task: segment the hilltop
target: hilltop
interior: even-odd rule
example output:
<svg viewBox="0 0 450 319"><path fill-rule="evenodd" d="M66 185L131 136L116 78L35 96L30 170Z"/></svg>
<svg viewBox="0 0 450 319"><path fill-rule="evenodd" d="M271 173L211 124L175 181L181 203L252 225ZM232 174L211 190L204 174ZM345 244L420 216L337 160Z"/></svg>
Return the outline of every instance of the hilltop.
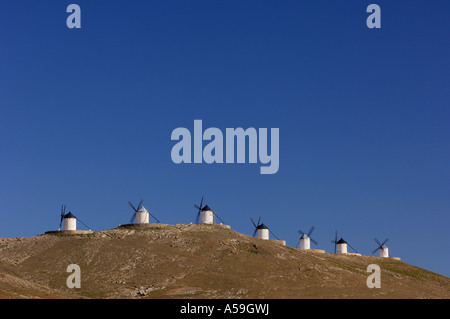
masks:
<svg viewBox="0 0 450 319"><path fill-rule="evenodd" d="M397 260L377 257L344 255L306 251L284 246L276 241L258 239L239 233L220 225L194 224L173 225L149 224L145 227L121 227L109 230L77 235L67 235L49 234L32 237L6 238L0 239L0 298L450 298L450 279ZM369 274L365 271L370 263L381 266L381 289L368 289L365 282ZM66 271L68 264L78 264L81 269L81 289L68 289L65 281L69 275Z"/></svg>

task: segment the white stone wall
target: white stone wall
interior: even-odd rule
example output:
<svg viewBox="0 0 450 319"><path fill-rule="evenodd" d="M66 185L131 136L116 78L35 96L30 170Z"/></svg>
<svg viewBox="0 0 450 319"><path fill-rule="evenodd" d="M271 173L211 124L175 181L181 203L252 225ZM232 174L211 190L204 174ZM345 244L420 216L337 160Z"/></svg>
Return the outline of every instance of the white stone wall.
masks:
<svg viewBox="0 0 450 319"><path fill-rule="evenodd" d="M383 248L385 249L379 249L379 256L382 257L389 257L389 251L387 247Z"/></svg>
<svg viewBox="0 0 450 319"><path fill-rule="evenodd" d="M76 230L76 218L64 218L63 223L63 230Z"/></svg>
<svg viewBox="0 0 450 319"><path fill-rule="evenodd" d="M142 212L138 211L136 214L136 223L141 224L145 223L149 223L149 213L147 212Z"/></svg>
<svg viewBox="0 0 450 319"><path fill-rule="evenodd" d="M257 229L257 238L265 239L269 239L269 230L267 229Z"/></svg>
<svg viewBox="0 0 450 319"><path fill-rule="evenodd" d="M310 249L310 238L301 238L300 241L300 249Z"/></svg>
<svg viewBox="0 0 450 319"><path fill-rule="evenodd" d="M212 224L213 224L214 220L214 216L212 211L202 211L201 214L201 223Z"/></svg>
<svg viewBox="0 0 450 319"><path fill-rule="evenodd" d="M343 244L338 244L337 247L337 254L344 254L348 252L347 249L347 244L345 243Z"/></svg>

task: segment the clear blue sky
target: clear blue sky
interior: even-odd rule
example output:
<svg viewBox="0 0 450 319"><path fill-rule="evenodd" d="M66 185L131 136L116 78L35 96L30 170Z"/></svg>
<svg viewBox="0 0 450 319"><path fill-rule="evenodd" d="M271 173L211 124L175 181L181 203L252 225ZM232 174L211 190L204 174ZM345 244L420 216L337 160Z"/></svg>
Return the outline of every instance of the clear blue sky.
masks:
<svg viewBox="0 0 450 319"><path fill-rule="evenodd" d="M59 210L62 203L95 230L109 229L128 221L132 212L126 201L138 202L142 197L146 207L165 224L188 223L195 220L194 204L204 195L207 203L233 230L250 235L253 230L249 219L260 216L278 237L295 247L298 239L297 230L317 226L313 236L320 244L316 247L330 251L335 230L361 253L369 254L377 247L372 238L389 238L390 253L410 263L450 277L450 165L450 84L449 1L356 1L75 1L9 1L2 4L0 14L0 237L34 236L59 227ZM202 119L204 127L280 128L280 169L276 175L259 175L259 164L204 164L176 165L171 160L171 131L179 126L193 130L193 119ZM379 4L382 11L382 28L374 31L366 27L366 6L371 3ZM66 28L66 7L71 3L79 4L82 11L82 29Z"/></svg>

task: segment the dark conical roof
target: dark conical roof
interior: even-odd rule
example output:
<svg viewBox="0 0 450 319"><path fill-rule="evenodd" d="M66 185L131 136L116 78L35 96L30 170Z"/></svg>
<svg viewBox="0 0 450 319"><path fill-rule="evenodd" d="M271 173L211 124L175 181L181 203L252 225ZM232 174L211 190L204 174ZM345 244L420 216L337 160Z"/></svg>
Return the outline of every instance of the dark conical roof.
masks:
<svg viewBox="0 0 450 319"><path fill-rule="evenodd" d="M212 209L207 205L205 205L202 209L202 211L212 211Z"/></svg>
<svg viewBox="0 0 450 319"><path fill-rule="evenodd" d="M269 228L262 223L255 228L260 229L267 229Z"/></svg>
<svg viewBox="0 0 450 319"><path fill-rule="evenodd" d="M345 240L344 241L342 237L337 243L338 244L347 244L347 243Z"/></svg>
<svg viewBox="0 0 450 319"><path fill-rule="evenodd" d="M77 218L70 212L68 213L65 215L64 214L64 219L69 218Z"/></svg>

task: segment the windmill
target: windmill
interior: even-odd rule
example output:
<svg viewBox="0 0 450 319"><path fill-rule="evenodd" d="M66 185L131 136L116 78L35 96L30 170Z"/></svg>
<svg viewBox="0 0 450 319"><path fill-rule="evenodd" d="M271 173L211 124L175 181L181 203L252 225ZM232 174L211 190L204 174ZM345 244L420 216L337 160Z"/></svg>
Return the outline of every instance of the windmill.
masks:
<svg viewBox="0 0 450 319"><path fill-rule="evenodd" d="M301 235L301 236L298 243L296 247L300 246L300 249L310 249L310 241L317 245L318 244L315 240L311 238L311 235L315 228L313 225L308 233L306 233L299 229L298 233Z"/></svg>
<svg viewBox="0 0 450 319"><path fill-rule="evenodd" d="M262 239L268 240L269 238L269 231L278 241L279 239L267 226L262 223L261 222L261 218L260 216L258 222L256 225L252 218L251 219L252 224L254 225L255 229L253 233L253 236L258 235L255 237Z"/></svg>
<svg viewBox="0 0 450 319"><path fill-rule="evenodd" d="M386 238L381 244L376 238L374 239L378 246L372 253L375 253L378 249L379 251L379 256L382 257L389 257L389 250L387 246L385 246L385 245L388 240L388 238Z"/></svg>
<svg viewBox="0 0 450 319"><path fill-rule="evenodd" d="M215 224L215 218L218 218L224 225L224 222L209 206L205 204L206 205L202 207L204 196L202 196L201 201L199 206L194 204L194 206L198 211L197 210L196 223L198 223L200 219L202 224L203 223L210 224Z"/></svg>
<svg viewBox="0 0 450 319"><path fill-rule="evenodd" d="M66 231L72 231L76 230L76 224L77 220L87 228L90 230L92 229L88 226L81 220L69 211L67 214L65 213L66 209L66 205L62 205L61 210L61 212L60 229L62 224L63 230Z"/></svg>
<svg viewBox="0 0 450 319"><path fill-rule="evenodd" d="M338 236L338 232L336 231L335 235L335 239L330 242L335 244L335 254L344 254L348 252L347 250L347 246L351 248L356 253L358 253L352 246L345 241L342 237L338 240L337 241Z"/></svg>
<svg viewBox="0 0 450 319"><path fill-rule="evenodd" d="M130 206L134 211L134 212L130 220L130 223L133 223L135 219L137 224L149 223L149 216L151 216L158 222L156 223L160 223L160 221L153 215L143 206L142 207L143 200L141 199L137 208L129 201L128 203Z"/></svg>

